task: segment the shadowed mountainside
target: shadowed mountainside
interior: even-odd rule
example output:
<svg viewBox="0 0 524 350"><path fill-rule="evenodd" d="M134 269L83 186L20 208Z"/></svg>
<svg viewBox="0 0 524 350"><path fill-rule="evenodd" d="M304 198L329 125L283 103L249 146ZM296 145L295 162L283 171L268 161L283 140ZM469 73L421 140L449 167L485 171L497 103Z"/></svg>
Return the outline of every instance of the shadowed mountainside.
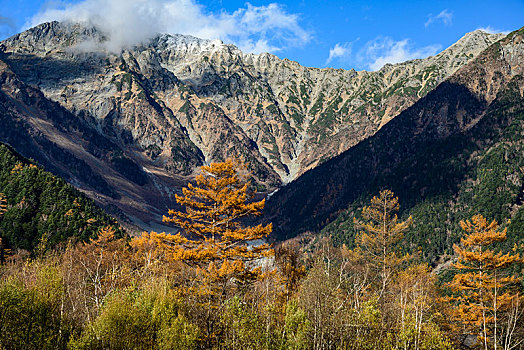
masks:
<svg viewBox="0 0 524 350"><path fill-rule="evenodd" d="M383 188L390 188L398 195L405 211L421 203L437 198L452 198L466 190L468 181L478 184L484 180L477 178L483 158L498 148L496 162L511 164L506 169L508 173L495 173L504 181L482 195L489 197L504 190L506 198L500 203L503 213L495 217L500 220L511 217L521 204L523 175L522 129L524 104L523 93L523 60L524 54L523 29L509 34L506 38L487 49L478 57L384 127L374 135L337 157L308 172L273 195L268 202L266 218L274 222L276 238L281 239L292 237L307 230L319 231L343 212L344 217L325 230L339 230L339 235L355 233L349 222L359 206ZM473 208L476 198L471 198L442 213L446 216L460 205ZM483 205L475 206L480 211L487 212L493 204L485 200ZM449 232L444 228L439 234L446 236ZM492 166L485 171L495 174ZM500 147L508 149L500 155ZM442 216L442 224L447 220ZM428 231L431 237L431 227Z"/></svg>

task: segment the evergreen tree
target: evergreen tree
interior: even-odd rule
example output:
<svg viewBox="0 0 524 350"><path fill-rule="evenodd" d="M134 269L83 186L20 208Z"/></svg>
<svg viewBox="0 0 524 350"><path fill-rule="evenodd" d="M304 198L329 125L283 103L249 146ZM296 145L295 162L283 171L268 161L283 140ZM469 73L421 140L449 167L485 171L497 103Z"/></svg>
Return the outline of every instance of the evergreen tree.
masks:
<svg viewBox="0 0 524 350"><path fill-rule="evenodd" d="M0 193L0 219L7 210L7 201L4 194L2 193Z"/></svg>

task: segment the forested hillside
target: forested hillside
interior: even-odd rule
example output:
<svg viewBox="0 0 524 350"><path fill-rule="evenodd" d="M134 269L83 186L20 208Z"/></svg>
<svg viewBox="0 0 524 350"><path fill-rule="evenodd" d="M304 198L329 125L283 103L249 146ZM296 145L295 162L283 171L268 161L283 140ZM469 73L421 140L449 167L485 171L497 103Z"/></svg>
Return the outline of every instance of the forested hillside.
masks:
<svg viewBox="0 0 524 350"><path fill-rule="evenodd" d="M356 225L360 228L353 249L343 246L335 247L329 238L323 238L313 251L306 251L297 241L274 246L252 242L268 236L273 225L247 226L243 218L259 213L266 202L246 200L252 196L244 174L234 161L204 165L195 185L188 185L177 200L187 211L170 211L164 220L178 224L184 231L174 235L149 231L130 240L116 237L113 227L101 228L97 237L84 242L72 243L59 250L38 254L33 259L11 253L6 263L0 262L0 349L198 349L307 350L311 349L382 350L444 350L478 348L522 349L524 334L522 284L522 257L514 250L504 246L507 236L516 233L476 214L461 223L461 242L454 247L455 263L442 268L438 274L416 254L406 254L398 245L409 228L424 222L411 217L401 220L397 217L399 201L392 191L384 190L367 202Z"/></svg>
<svg viewBox="0 0 524 350"><path fill-rule="evenodd" d="M36 246L42 242L45 248L51 248L60 242L64 242L70 238L85 240L95 237L100 228L109 225L117 228L117 235L122 236L123 232L115 219L109 216L90 199L63 180L45 171L34 163L22 157L10 147L0 143L0 192L5 198L6 210L0 218L0 236L3 246L14 251L18 248L33 251Z"/></svg>
<svg viewBox="0 0 524 350"><path fill-rule="evenodd" d="M524 222L524 105L520 90L524 80L519 75L509 85L507 90L500 93L495 103L480 122L469 132L425 146L420 152L397 167L391 173L378 176L368 189L369 193L378 192L380 188L389 187L399 194L403 205L402 215L406 217L412 215L416 223L406 234L406 247L413 251L422 246L425 259L433 262L439 259L443 253L451 254L453 243L457 242L461 232L459 222L478 213L502 223L507 226L510 233L507 246L523 242ZM335 221L323 228L322 232L333 236L337 242L351 245L357 231L353 224L353 216L358 216L358 208L362 206L368 195L364 195L353 202Z"/></svg>

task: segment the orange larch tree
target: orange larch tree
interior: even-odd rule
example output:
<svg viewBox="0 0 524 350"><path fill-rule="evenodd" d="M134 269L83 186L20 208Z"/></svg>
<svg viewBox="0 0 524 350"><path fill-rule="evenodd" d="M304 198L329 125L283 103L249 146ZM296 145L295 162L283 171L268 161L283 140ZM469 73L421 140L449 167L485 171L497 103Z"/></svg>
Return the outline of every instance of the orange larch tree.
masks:
<svg viewBox="0 0 524 350"><path fill-rule="evenodd" d="M7 210L7 201L4 194L2 193L0 193L0 219Z"/></svg>
<svg viewBox="0 0 524 350"><path fill-rule="evenodd" d="M520 297L510 288L518 283L518 278L506 272L509 266L521 260L518 254L495 252L491 247L493 243L504 241L506 237L506 229L500 231L498 223L494 220L490 223L481 215L475 215L471 220L461 221L461 227L468 235L462 239L460 245L454 245L455 252L458 257L458 261L453 266L458 272L448 286L455 293L446 300L456 303L457 307L453 309L453 316L467 327L475 329L479 332L479 338L482 342L484 349L494 348L498 347L511 340L511 334L500 335L502 327L501 321L503 312L514 304L514 299Z"/></svg>
<svg viewBox="0 0 524 350"><path fill-rule="evenodd" d="M7 210L7 201L4 194L0 192L0 221ZM5 256L7 252L2 241L1 235L0 237L0 263L1 263L5 260Z"/></svg>
<svg viewBox="0 0 524 350"><path fill-rule="evenodd" d="M183 230L177 234L155 233L145 233L131 243L136 247L152 243L163 250L171 259L181 261L193 266L198 266L215 278L233 278L240 280L248 277L253 278L260 274L261 268L252 268L245 263L272 255L273 251L269 245L259 242L272 232L272 224L252 226L246 225L244 220L250 216L260 215L266 200L252 201L254 193L250 193L246 175L241 175L242 167L238 162L229 159L224 162L214 163L201 167L201 174L196 177L196 186L190 183L183 190L183 196L176 195L176 202L185 207L185 211L169 210L169 216L164 216L164 222L173 223Z"/></svg>
<svg viewBox="0 0 524 350"><path fill-rule="evenodd" d="M379 295L381 300L397 268L406 258L398 255L395 251L395 244L401 240L404 233L412 223L412 218L410 217L405 221L399 222L397 214L399 207L399 203L393 192L389 190L382 190L379 195L372 198L369 206L365 206L362 211L363 222L354 218L355 225L362 230L360 235L357 238L357 246L373 269L377 273L379 282Z"/></svg>

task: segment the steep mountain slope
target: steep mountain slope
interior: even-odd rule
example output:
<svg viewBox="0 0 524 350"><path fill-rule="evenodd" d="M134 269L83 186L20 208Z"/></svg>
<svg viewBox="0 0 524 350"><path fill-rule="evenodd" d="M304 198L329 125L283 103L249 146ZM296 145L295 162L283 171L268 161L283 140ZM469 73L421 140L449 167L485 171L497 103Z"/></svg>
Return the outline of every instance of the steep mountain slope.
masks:
<svg viewBox="0 0 524 350"><path fill-rule="evenodd" d="M341 155L310 171L272 196L267 204L268 216L278 229L279 238L289 237L306 230L318 230L337 217L341 210L350 207L337 222L327 228L325 232L335 232L342 240L351 241L354 234L350 221L357 208L383 188L390 188L398 195L405 211L414 214L419 223L412 232L413 244L423 244L435 248L430 254L434 258L450 247L458 220L472 213L482 213L492 219L504 220L513 217L522 224L522 206L524 174L524 77L524 29L512 33L486 50L478 57L385 126L377 133Z"/></svg>
<svg viewBox="0 0 524 350"><path fill-rule="evenodd" d="M132 223L146 229L166 230L157 226L167 209L175 207L174 194L191 179L196 166L232 156L246 160L259 191L271 191L307 170L351 147L377 130L500 37L479 31L468 34L454 45L434 57L386 66L378 72L361 72L310 68L267 54L245 54L231 45L179 35L160 35L145 44L117 55L103 50L104 34L92 27L54 22L43 24L5 40L0 45L0 118L5 126L0 132L0 140L10 144L23 155L32 158L81 189L111 212L127 216Z"/></svg>
<svg viewBox="0 0 524 350"><path fill-rule="evenodd" d="M197 165L229 156L242 157L248 162L260 184L272 189L295 178L303 172L340 153L372 134L388 121L417 100L491 44L501 36L478 31L468 34L453 46L436 56L385 67L377 72L306 68L297 63L268 54L255 55L243 53L232 45L185 36L160 35L148 43L117 55L105 52L98 45L105 40L104 34L93 28L54 22L41 25L4 41L2 45L6 61L23 81L41 89L46 96L87 121L114 141L134 146L166 169L167 173L190 174Z"/></svg>
<svg viewBox="0 0 524 350"><path fill-rule="evenodd" d="M142 167L136 161L126 155L136 156L132 149L123 149L103 135L83 120L72 114L57 103L49 100L38 90L22 82L3 61L0 55L0 134L0 141L6 142L23 155L34 159L48 170L60 176L89 195L104 208L119 217L124 224L130 224L129 218L143 228L148 227L140 221L147 221L157 219L158 223L161 217L173 203L173 188L179 188L188 182L156 174L156 167L142 160ZM144 164L150 173L146 173L143 169Z"/></svg>
<svg viewBox="0 0 524 350"><path fill-rule="evenodd" d="M2 254L2 249L13 249L20 248L31 250L37 246L43 238L48 248L71 237L76 237L84 240L93 237L101 227L108 225L115 226L119 235L123 234L115 220L104 212L91 200L63 180L36 166L30 161L21 156L10 147L0 142L0 193L4 194L7 201L7 210L0 218L0 235L2 246L0 246L0 259Z"/></svg>

